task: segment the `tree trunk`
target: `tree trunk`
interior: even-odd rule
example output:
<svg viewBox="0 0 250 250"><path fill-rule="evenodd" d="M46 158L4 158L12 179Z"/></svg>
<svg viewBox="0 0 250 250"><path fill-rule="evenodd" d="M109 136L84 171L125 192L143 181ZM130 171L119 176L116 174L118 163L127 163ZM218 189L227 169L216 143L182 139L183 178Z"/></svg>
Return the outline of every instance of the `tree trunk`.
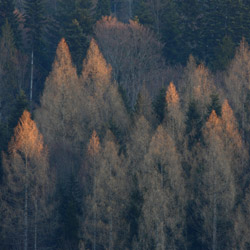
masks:
<svg viewBox="0 0 250 250"><path fill-rule="evenodd" d="M35 200L35 218L34 225L35 223L34 227L35 225L34 234L34 250L37 250L37 197Z"/></svg>
<svg viewBox="0 0 250 250"><path fill-rule="evenodd" d="M97 204L96 199L96 170L95 157L94 160L94 205L95 203L94 208L94 240L93 249L96 250L96 236L97 220L97 206L96 202Z"/></svg>
<svg viewBox="0 0 250 250"><path fill-rule="evenodd" d="M30 88L30 106L31 110L29 111L32 111L32 107L33 93L33 72L34 60L34 56L33 49L32 47L31 60L31 73Z"/></svg>
<svg viewBox="0 0 250 250"><path fill-rule="evenodd" d="M28 175L27 170L28 172L27 165L27 157L25 157L25 199L24 216L24 250L27 250L28 248L28 185L27 180L28 182L27 173Z"/></svg>
<svg viewBox="0 0 250 250"><path fill-rule="evenodd" d="M113 209L112 208L111 191L109 191L109 199L110 209L109 228L109 250L112 250L113 248L113 236L112 238L113 230L113 222L112 213ZM110 184L111 182L111 166L110 164L109 174L110 178L109 178L110 180Z"/></svg>
<svg viewBox="0 0 250 250"><path fill-rule="evenodd" d="M216 250L217 246L217 208L216 193L214 193L213 196L213 236L212 249L215 250Z"/></svg>

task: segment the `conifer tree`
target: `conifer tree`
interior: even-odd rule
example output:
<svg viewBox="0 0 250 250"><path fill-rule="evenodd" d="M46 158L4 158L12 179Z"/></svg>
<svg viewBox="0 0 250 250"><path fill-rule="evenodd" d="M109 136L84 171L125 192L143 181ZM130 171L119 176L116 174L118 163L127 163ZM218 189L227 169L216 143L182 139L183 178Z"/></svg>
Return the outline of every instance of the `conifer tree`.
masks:
<svg viewBox="0 0 250 250"><path fill-rule="evenodd" d="M43 143L43 139L36 126L35 122L31 120L30 113L25 110L17 126L13 137L9 145L9 156L5 155L3 163L5 178L5 188L1 194L1 213L7 220L3 221L3 233L8 241L11 240L7 237L17 237L13 244L22 244L24 250L28 250L28 245L32 244L34 250L39 248L39 235L41 231L39 227L46 218L46 203L48 195L51 190L49 188L48 162L47 151Z"/></svg>
<svg viewBox="0 0 250 250"><path fill-rule="evenodd" d="M92 210L96 215L96 242L97 246L109 249L122 249L124 244L125 237L127 232L124 218L124 214L126 210L127 195L126 186L126 177L125 179L126 172L118 153L119 148L117 146L114 141L114 137L109 130L104 139L104 143L100 152L100 160L97 168L96 173L93 177L95 185L95 194L92 199Z"/></svg>
<svg viewBox="0 0 250 250"><path fill-rule="evenodd" d="M104 58L99 49L97 44L93 38L88 49L87 55L83 63L83 67L82 74L80 78L81 85L83 86L82 90L87 93L89 100L87 105L86 103L86 108L90 110L86 114L86 120L89 125L90 130L95 128L101 136L109 124L110 127L114 126L120 133L124 134L127 128L129 120L121 97L118 91L118 87L112 82L111 77L111 66L107 64ZM105 129L101 132L101 129Z"/></svg>
<svg viewBox="0 0 250 250"><path fill-rule="evenodd" d="M7 20L6 22L2 27L2 35L0 39L0 49L1 53L0 64L0 86L1 90L0 95L0 120L3 122L7 122L9 118L9 115L14 104L16 96L19 92L18 79L18 53L14 43L13 33L9 24Z"/></svg>
<svg viewBox="0 0 250 250"><path fill-rule="evenodd" d="M139 243L140 248L145 249L155 248L156 249L174 248L177 242L182 242L182 236L184 212L183 208L185 204L184 199L183 172L179 161L179 157L174 142L161 125L157 129L150 143L149 150L145 158L145 167L143 171L143 177L140 183L140 187L143 193L143 199L144 201L142 209L143 213L140 224Z"/></svg>
<svg viewBox="0 0 250 250"><path fill-rule="evenodd" d="M135 111L135 120L137 117L144 116L147 120L152 125L156 122L156 118L154 114L153 113L152 101L147 89L145 85L143 85L138 95L137 104L136 102Z"/></svg>
<svg viewBox="0 0 250 250"><path fill-rule="evenodd" d="M129 206L127 214L127 219L129 226L128 244L128 248L134 247L138 244L139 240L139 235L140 218L142 214L142 210L141 212L143 202L142 191L139 186L140 180L142 180L144 173L144 158L148 152L149 146L152 136L152 129L148 120L143 117L145 116L141 116L137 118L132 129L127 147L128 163L127 161L128 174L128 178L127 182L129 183Z"/></svg>
<svg viewBox="0 0 250 250"><path fill-rule="evenodd" d="M68 145L74 144L76 146L79 141L83 139L81 135L77 136L76 128L80 117L76 117L77 112L76 108L79 101L79 92L78 79L75 67L72 64L69 49L64 39L62 39L58 46L55 60L53 64L52 70L46 80L43 95L41 98L41 107L36 112L35 116L46 142L50 146L61 145L62 148L66 149ZM85 133L84 129L81 133Z"/></svg>
<svg viewBox="0 0 250 250"><path fill-rule="evenodd" d="M9 24L13 33L13 37L15 46L20 47L21 43L22 43L19 29L18 28L18 16L15 10L14 1L12 0L1 0L0 3L0 35L2 35L2 28L6 22L6 20Z"/></svg>
<svg viewBox="0 0 250 250"><path fill-rule="evenodd" d="M38 81L38 77L34 73L36 68L41 75L41 79L44 80L46 73L46 59L44 39L45 26L44 7L42 0L26 0L25 3L25 16L24 14L25 20L24 25L27 30L28 49L30 57L30 66L31 64L30 73L30 83L29 96L30 104L32 107L33 98L34 94L40 93L43 88L42 83ZM36 86L36 92L34 92L34 86ZM34 80L36 81L36 85L34 85Z"/></svg>
<svg viewBox="0 0 250 250"><path fill-rule="evenodd" d="M166 111L165 119L164 123L165 122L167 130L170 136L175 140L176 144L176 145L180 146L181 140L183 139L184 127L184 116L181 109L179 97L178 93L173 83L171 81L166 92L166 104L167 102L165 113Z"/></svg>
<svg viewBox="0 0 250 250"><path fill-rule="evenodd" d="M207 244L209 244L211 249L226 248L230 245L230 236L232 227L228 226L223 228L223 224L228 224L231 218L235 200L235 187L233 171L231 163L232 159L231 150L225 146L224 148L223 141L224 139L221 119L216 114L213 110L208 120L204 129L204 137L206 145L206 148L204 152L205 168L203 178L203 192L205 201L203 209L204 226L206 234L206 238ZM224 238L221 238L222 234Z"/></svg>
<svg viewBox="0 0 250 250"><path fill-rule="evenodd" d="M89 43L88 36L92 33L93 19L91 10L92 6L92 1L76 0L71 1L63 0L58 0L58 12L56 18L59 24L60 30L60 36L64 37L69 46L70 51L72 55L72 59L77 68L78 73L81 73L82 63L83 59L86 55Z"/></svg>

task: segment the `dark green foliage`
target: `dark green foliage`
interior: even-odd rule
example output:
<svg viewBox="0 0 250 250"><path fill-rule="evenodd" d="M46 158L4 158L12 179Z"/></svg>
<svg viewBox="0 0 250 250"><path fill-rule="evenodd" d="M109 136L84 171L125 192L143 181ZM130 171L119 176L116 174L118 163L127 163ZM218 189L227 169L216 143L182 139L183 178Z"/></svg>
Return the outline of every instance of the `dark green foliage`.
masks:
<svg viewBox="0 0 250 250"><path fill-rule="evenodd" d="M70 245L74 249L78 249L79 240L80 240L79 236L80 224L80 217L82 214L82 192L79 185L77 179L73 173L71 173L66 182L61 184L59 195L60 199L59 206L59 220L58 245L60 249L67 249ZM67 248L63 248L63 246L66 247Z"/></svg>
<svg viewBox="0 0 250 250"><path fill-rule="evenodd" d="M26 0L25 5L25 26L28 30L27 32L28 36L29 48L34 50L34 55L40 56L42 52L43 48L43 37L44 27L45 23L44 8L42 0Z"/></svg>
<svg viewBox="0 0 250 250"><path fill-rule="evenodd" d="M89 42L87 38L92 32L92 27L94 23L94 20L91 13L92 4L91 1L79 0L67 1L69 0L60 0L58 3L58 8L57 21L60 27L60 38L64 37L66 41L69 46L73 61L77 67L78 73L80 73L82 69L82 61L86 54L87 49L89 45Z"/></svg>
<svg viewBox="0 0 250 250"><path fill-rule="evenodd" d="M158 122L161 123L164 119L165 114L166 106L167 105L165 97L166 97L166 89L164 88L162 88L159 93L154 102L153 103L153 108L157 118Z"/></svg>
<svg viewBox="0 0 250 250"><path fill-rule="evenodd" d="M191 150L193 146L197 143L201 141L202 137L202 127L203 123L202 118L198 109L197 104L195 100L194 100L190 102L189 105L187 113L186 126L186 134L188 138L188 146L189 150Z"/></svg>
<svg viewBox="0 0 250 250"><path fill-rule="evenodd" d="M2 37L0 37L0 48L1 52L0 63L0 121L4 121L7 122L9 118L10 111L15 101L15 98L19 90L18 81L18 64L17 51L14 42L13 33L9 24L7 20L5 24L2 28Z"/></svg>
<svg viewBox="0 0 250 250"><path fill-rule="evenodd" d="M98 0L96 7L96 19L98 20L103 16L109 16L111 13L111 1L109 0Z"/></svg>
<svg viewBox="0 0 250 250"><path fill-rule="evenodd" d="M33 94L36 100L38 98L43 89L43 85L46 77L50 68L48 57L46 50L45 39L45 25L46 27L45 18L45 13L43 0L26 0L25 3L25 16L24 14L25 20L24 25L27 30L27 39L28 45L27 52L30 58L33 51L34 65L34 77L33 75L34 83L34 89Z"/></svg>
<svg viewBox="0 0 250 250"><path fill-rule="evenodd" d="M120 94L122 99L127 112L129 113L127 114L132 114L133 112L133 111L129 103L128 97L126 92L124 88L120 85L118 85L118 91ZM135 108L136 110L136 107Z"/></svg>
<svg viewBox="0 0 250 250"><path fill-rule="evenodd" d="M0 154L1 152L0 159L0 182L1 184L2 172L2 151L8 152L7 151L9 142L14 133L14 129L17 125L19 119L23 113L23 112L28 106L28 102L25 95L23 91L21 90L17 97L10 113L8 121L3 122L2 123L0 119Z"/></svg>
<svg viewBox="0 0 250 250"><path fill-rule="evenodd" d="M216 55L214 59L213 65L213 70L225 70L228 66L232 59L234 55L235 49L235 45L232 40L231 37L227 36L225 36L220 43L217 49L216 50Z"/></svg>
<svg viewBox="0 0 250 250"><path fill-rule="evenodd" d="M13 107L9 120L9 129L13 131L14 129L17 125L19 119L23 113L24 110L27 109L28 109L29 104L26 96L23 90L20 90L20 93L17 95L14 107Z"/></svg>
<svg viewBox="0 0 250 250"><path fill-rule="evenodd" d="M130 203L127 212L126 219L128 223L129 227L129 231L128 238L127 243L128 241L127 247L128 249L132 249L132 243L138 239L138 235L139 221L141 214L142 207L143 203L143 197L139 189L137 177L134 176L133 179L133 185L134 187L131 193L130 198Z"/></svg>
<svg viewBox="0 0 250 250"><path fill-rule="evenodd" d="M212 95L211 93L210 99L211 97L211 101L207 108L207 114L205 118L206 120L209 117L213 110L215 110L215 111L217 115L217 116L221 116L221 107L222 109L218 94L217 93L213 93Z"/></svg>
<svg viewBox="0 0 250 250"><path fill-rule="evenodd" d="M13 0L0 0L0 29L3 28L2 27L5 23L7 20L10 25L14 35L14 41L16 46L19 47L20 47L22 43L21 39L21 35L19 30L18 27L18 20L17 13L15 13L14 2ZM0 37L2 33L0 30L0 32Z"/></svg>
<svg viewBox="0 0 250 250"><path fill-rule="evenodd" d="M185 64L187 60L190 53L191 52L186 50L182 35L183 30L182 27L183 26L178 12L177 7L174 1L167 1L167 3L164 7L164 14L161 21L162 23L161 35L163 43L164 43L164 49L163 49L165 57L167 61L173 64L176 63L180 63ZM184 38L187 39L187 37Z"/></svg>

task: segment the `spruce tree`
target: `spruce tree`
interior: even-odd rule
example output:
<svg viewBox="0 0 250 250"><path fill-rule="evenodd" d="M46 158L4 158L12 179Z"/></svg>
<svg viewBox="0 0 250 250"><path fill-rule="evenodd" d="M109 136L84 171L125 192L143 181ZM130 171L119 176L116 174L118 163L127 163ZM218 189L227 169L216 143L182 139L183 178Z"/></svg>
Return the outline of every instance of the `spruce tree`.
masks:
<svg viewBox="0 0 250 250"><path fill-rule="evenodd" d="M60 29L60 36L65 38L65 39L68 44L72 57L74 63L77 67L78 74L81 72L83 58L85 57L88 48L89 42L87 38L91 33L93 24L93 19L91 11L92 5L91 1L77 0L70 1L64 0L58 0L58 8L57 19Z"/></svg>
<svg viewBox="0 0 250 250"><path fill-rule="evenodd" d="M12 0L0 0L0 29L2 28L2 27L7 20L11 27L11 28L13 31L14 37L14 41L15 45L19 48L21 45L22 44L20 30L19 32L18 25L18 16L16 12L15 11L14 1ZM2 33L1 29L0 31L0 37Z"/></svg>

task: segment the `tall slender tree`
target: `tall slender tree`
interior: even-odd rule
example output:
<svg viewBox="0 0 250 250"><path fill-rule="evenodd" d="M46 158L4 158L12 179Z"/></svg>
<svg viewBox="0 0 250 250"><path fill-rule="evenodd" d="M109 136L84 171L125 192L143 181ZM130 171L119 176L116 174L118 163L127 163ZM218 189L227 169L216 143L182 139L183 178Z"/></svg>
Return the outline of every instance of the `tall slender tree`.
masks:
<svg viewBox="0 0 250 250"><path fill-rule="evenodd" d="M35 122L32 120L28 111L25 110L15 130L14 136L9 145L9 156L5 155L3 163L5 176L5 189L1 197L1 212L7 220L2 222L3 224L3 232L7 238L11 235L18 238L12 244L23 244L23 249L27 250L29 245L32 244L33 249L37 250L40 229L39 228L40 223L46 219L46 205L47 197L50 191L49 187L48 162L47 150L43 143L43 139L36 126Z"/></svg>

